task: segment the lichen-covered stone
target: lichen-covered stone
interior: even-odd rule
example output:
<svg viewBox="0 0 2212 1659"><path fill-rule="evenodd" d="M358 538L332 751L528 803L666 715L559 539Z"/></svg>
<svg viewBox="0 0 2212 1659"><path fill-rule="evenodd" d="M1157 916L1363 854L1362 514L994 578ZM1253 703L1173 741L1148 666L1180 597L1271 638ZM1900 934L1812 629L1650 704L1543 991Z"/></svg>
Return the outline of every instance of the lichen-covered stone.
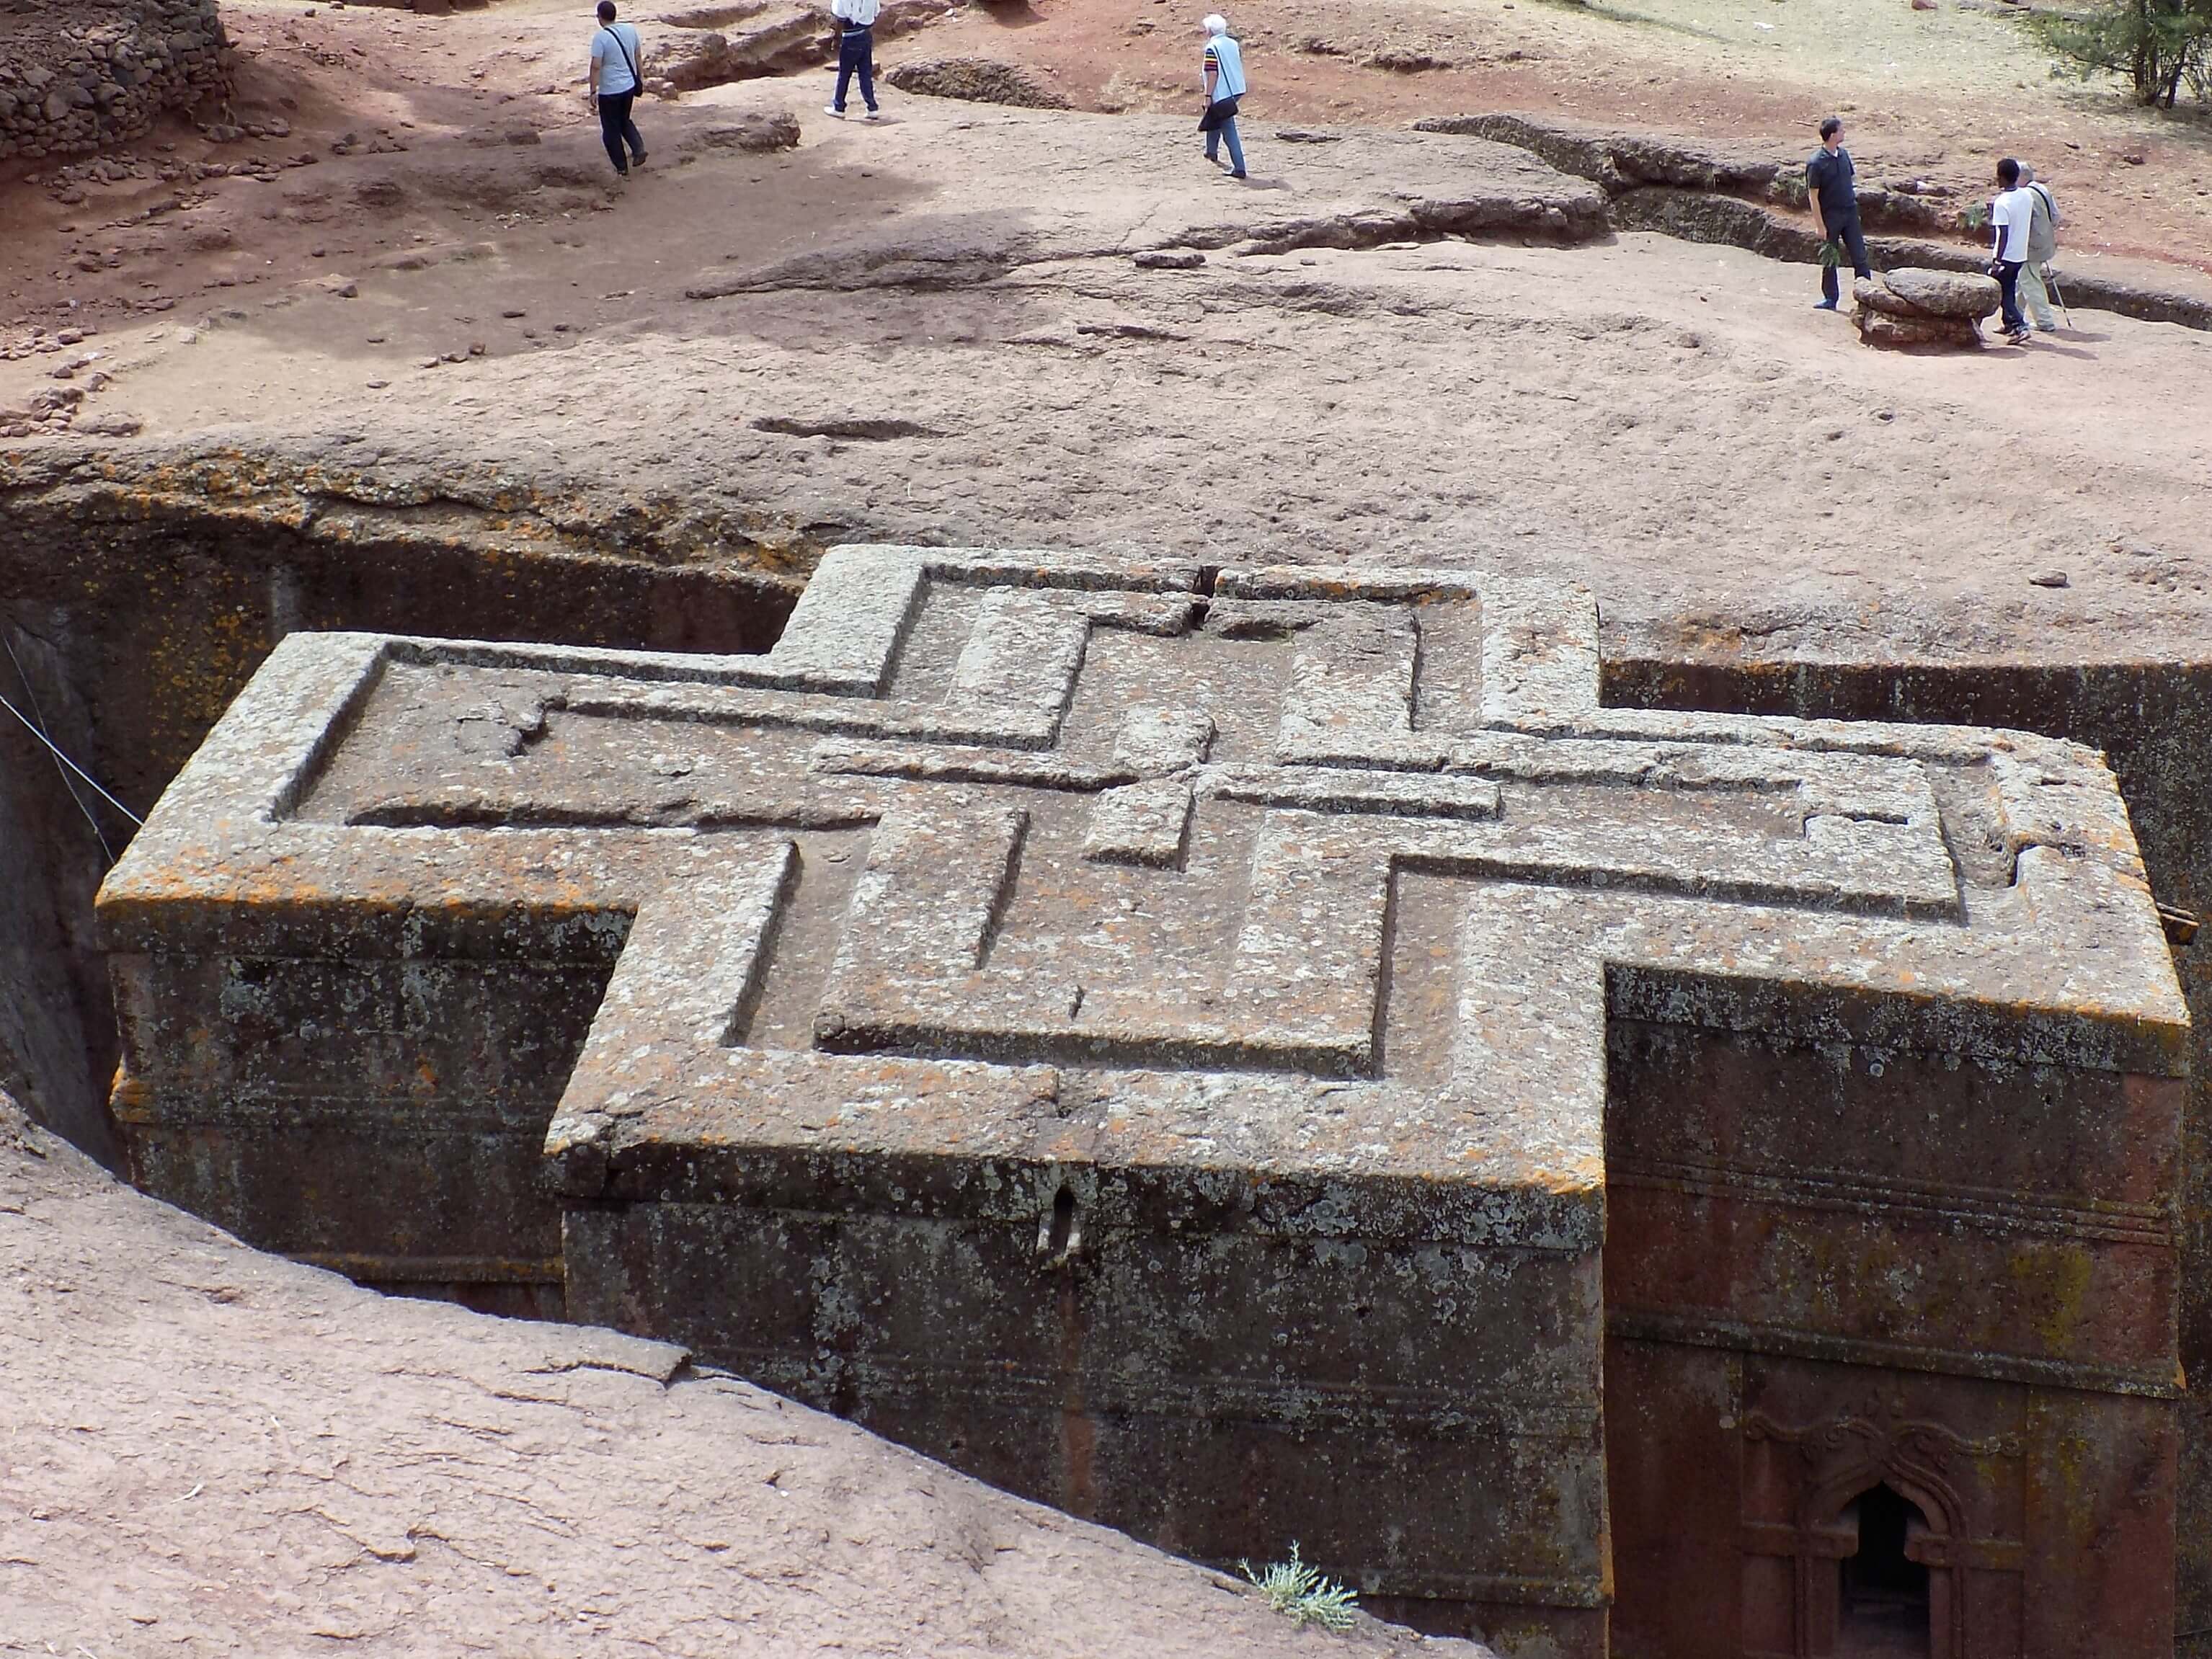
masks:
<svg viewBox="0 0 2212 1659"><path fill-rule="evenodd" d="M829 555L771 653L706 658L330 635L288 639L173 787L102 894L127 1047L116 1103L140 1180L258 1241L386 1282L543 1285L573 1316L664 1337L987 1476L1207 1559L1279 1554L1294 1537L1388 1609L1530 1652L1603 1653L1609 1616L1638 1634L1706 1629L1706 1651L1748 1651L1778 1618L1832 1621L1850 1505L1880 1482L1922 1506L1922 1561L1978 1645L2051 1652L2070 1606L2101 1606L2100 1652L2148 1656L2172 1598L2176 1190L2187 1018L2118 793L2094 754L2022 733L1604 709L1589 597L1546 584L1434 574L1144 565L1042 553L859 547Z"/></svg>
<svg viewBox="0 0 2212 1659"><path fill-rule="evenodd" d="M917 94L1033 108L1063 109L1069 106L1066 95L1040 82L1032 73L1018 65L977 57L946 57L913 61L896 65L884 73L887 82L898 89Z"/></svg>

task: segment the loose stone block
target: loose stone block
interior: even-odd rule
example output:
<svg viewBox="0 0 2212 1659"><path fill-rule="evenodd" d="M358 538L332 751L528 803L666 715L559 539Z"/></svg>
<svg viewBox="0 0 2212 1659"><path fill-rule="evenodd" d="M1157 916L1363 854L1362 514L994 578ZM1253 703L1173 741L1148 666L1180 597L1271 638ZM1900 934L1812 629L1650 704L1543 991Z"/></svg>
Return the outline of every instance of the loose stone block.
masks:
<svg viewBox="0 0 2212 1659"><path fill-rule="evenodd" d="M1999 310L2002 296L1998 283L1986 275L1906 268L1890 271L1879 277L1854 279L1855 319L1863 340L1871 344L1900 346L1922 345L1972 349L1981 345L1978 321Z"/></svg>
<svg viewBox="0 0 2212 1659"><path fill-rule="evenodd" d="M831 552L771 653L710 659L337 635L289 638L169 793L103 893L128 1055L116 1097L138 1180L256 1241L383 1282L542 1306L664 1339L1013 1488L1207 1560L1278 1557L1293 1540L1382 1611L1529 1655L1828 1653L1900 1618L1942 1653L2152 1655L2171 1642L2178 1182L2187 1018L2117 792L2094 753L2021 733L1604 709L1598 704L1595 607L1576 589L1451 574L1142 566L1044 554L859 547Z"/></svg>

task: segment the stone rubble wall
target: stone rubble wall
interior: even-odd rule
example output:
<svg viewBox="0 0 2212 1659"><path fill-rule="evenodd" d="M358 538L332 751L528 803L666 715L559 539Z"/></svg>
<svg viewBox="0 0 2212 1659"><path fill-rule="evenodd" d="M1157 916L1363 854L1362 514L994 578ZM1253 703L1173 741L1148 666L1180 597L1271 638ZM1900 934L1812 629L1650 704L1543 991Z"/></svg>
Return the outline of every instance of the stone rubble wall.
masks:
<svg viewBox="0 0 2212 1659"><path fill-rule="evenodd" d="M228 90L231 56L215 0L17 0L11 15L0 17L0 160L81 155L143 135L165 109L187 108Z"/></svg>

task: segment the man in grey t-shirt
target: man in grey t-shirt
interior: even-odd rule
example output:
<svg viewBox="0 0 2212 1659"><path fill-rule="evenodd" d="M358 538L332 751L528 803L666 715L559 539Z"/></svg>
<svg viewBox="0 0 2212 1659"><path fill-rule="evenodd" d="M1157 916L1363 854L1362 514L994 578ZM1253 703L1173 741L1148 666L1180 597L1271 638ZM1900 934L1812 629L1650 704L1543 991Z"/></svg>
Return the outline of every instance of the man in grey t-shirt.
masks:
<svg viewBox="0 0 2212 1659"><path fill-rule="evenodd" d="M641 90L641 43L635 26L617 21L617 8L612 0L600 0L596 10L599 26L592 44L588 90L599 114L604 145L618 174L627 177L632 162L641 165L647 159L646 147L631 116L635 100Z"/></svg>

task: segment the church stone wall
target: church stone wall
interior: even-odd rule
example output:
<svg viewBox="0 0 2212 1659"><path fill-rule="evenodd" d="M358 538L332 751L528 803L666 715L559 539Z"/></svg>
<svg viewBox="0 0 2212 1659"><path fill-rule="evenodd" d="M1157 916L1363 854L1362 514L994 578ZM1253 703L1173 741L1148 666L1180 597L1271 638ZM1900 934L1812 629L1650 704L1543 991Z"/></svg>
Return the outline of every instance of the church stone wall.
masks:
<svg viewBox="0 0 2212 1659"><path fill-rule="evenodd" d="M140 1179L255 1240L380 1279L486 1294L523 1259L550 1263L570 1316L664 1336L1024 1491L1206 1559L1321 1550L1378 1608L1521 1653L1595 1655L1671 1616L1641 1564L1680 1545L1710 1596L1789 1569L1793 1624L1775 1649L1770 1583L1717 1650L1819 1654L1855 1480L1900 1482L1943 1524L1923 1607L1968 1655L2073 1651L1972 1575L2017 1575L2021 1595L2117 1610L2100 1651L2137 1656L2171 1595L2176 1173L2188 1022L2113 781L2094 754L2017 733L1609 711L1598 706L1595 607L1577 592L1437 573L1225 570L1032 554L860 547L830 554L769 654L698 659L334 635L288 639L173 787L102 894L126 1048L116 1104ZM1735 1435L1743 1490L1656 1514L1623 1424L1657 1408L1663 1479L1686 1500L1711 1486L1697 1435ZM2125 1560L2038 1553L2049 1516L2125 1534ZM1620 1396L1607 1356L1664 1350L1648 1396ZM1995 1471L1936 1492L1931 1447ZM1678 1115L1629 1134L1615 1107L1646 1097Z"/></svg>

